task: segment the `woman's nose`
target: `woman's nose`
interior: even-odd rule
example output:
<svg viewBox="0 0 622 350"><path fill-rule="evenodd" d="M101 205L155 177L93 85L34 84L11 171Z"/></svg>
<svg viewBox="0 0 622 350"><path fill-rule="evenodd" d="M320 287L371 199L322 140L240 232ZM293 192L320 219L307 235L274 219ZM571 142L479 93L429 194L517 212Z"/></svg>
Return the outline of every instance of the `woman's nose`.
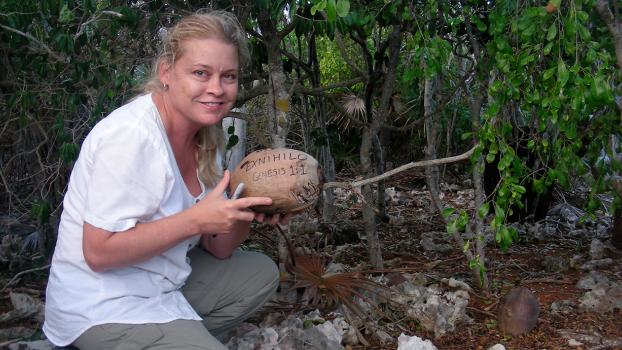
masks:
<svg viewBox="0 0 622 350"><path fill-rule="evenodd" d="M206 88L206 92L209 93L216 95L219 95L223 93L222 83L221 78L219 75L215 74L211 76L211 78L207 81Z"/></svg>

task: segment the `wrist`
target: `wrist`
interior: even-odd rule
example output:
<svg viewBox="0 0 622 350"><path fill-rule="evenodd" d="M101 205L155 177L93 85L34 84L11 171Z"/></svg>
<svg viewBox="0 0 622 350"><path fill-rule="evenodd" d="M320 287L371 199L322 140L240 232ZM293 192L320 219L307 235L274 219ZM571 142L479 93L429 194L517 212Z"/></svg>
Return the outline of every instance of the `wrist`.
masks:
<svg viewBox="0 0 622 350"><path fill-rule="evenodd" d="M191 208L182 213L185 217L180 221L182 221L182 225L185 229L185 234L188 236L193 236L198 234L201 233L201 229L199 221L197 220L195 215L192 215L192 208Z"/></svg>

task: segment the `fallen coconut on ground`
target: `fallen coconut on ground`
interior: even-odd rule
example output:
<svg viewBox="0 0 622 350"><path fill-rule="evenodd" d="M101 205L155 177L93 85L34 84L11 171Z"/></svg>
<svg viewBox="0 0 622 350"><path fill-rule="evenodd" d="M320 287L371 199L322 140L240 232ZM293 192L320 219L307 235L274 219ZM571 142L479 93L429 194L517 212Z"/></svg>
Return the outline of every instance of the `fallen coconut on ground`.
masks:
<svg viewBox="0 0 622 350"><path fill-rule="evenodd" d="M321 192L321 170L316 159L304 152L286 148L268 149L252 152L244 158L232 173L229 188L230 193L234 193L240 183L245 183L240 197L270 197L274 202L269 206L254 206L253 210L268 214L283 214L303 210L315 204Z"/></svg>
<svg viewBox="0 0 622 350"><path fill-rule="evenodd" d="M528 289L524 287L515 287L510 290L502 299L499 305L498 314L498 325L501 332L507 334L514 336L525 334L532 330L537 324L539 313L539 305L538 301L532 292Z"/></svg>

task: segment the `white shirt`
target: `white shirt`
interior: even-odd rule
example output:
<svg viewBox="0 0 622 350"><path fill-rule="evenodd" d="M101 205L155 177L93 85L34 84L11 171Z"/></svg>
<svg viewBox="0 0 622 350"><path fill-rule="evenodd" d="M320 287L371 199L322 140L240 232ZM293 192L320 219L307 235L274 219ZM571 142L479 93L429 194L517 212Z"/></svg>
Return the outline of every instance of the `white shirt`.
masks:
<svg viewBox="0 0 622 350"><path fill-rule="evenodd" d="M44 332L50 341L59 346L68 345L90 327L106 323L125 323L129 324L164 323L179 319L201 320L180 291L191 271L186 256L188 250L198 243L199 236L188 239L160 255L133 266L96 273L85 262L82 247L83 222L113 232L126 231L140 222L152 221L183 211L208 193L202 183L202 194L195 199L189 192L178 169L156 106L150 94L139 97L116 110L97 124L86 138L71 175L66 195L46 293Z"/></svg>

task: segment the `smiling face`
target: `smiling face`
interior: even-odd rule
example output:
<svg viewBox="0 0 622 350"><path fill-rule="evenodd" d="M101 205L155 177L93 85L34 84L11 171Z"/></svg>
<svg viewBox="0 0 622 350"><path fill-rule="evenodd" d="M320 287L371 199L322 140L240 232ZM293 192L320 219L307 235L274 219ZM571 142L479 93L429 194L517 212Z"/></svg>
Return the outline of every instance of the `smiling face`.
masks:
<svg viewBox="0 0 622 350"><path fill-rule="evenodd" d="M173 66L164 61L159 69L160 81L168 88L164 94L169 118L180 118L194 127L198 128L219 123L231 109L236 99L238 88L238 75L239 67L237 47L216 38L198 39L186 39L182 44L182 54L177 57Z"/></svg>

